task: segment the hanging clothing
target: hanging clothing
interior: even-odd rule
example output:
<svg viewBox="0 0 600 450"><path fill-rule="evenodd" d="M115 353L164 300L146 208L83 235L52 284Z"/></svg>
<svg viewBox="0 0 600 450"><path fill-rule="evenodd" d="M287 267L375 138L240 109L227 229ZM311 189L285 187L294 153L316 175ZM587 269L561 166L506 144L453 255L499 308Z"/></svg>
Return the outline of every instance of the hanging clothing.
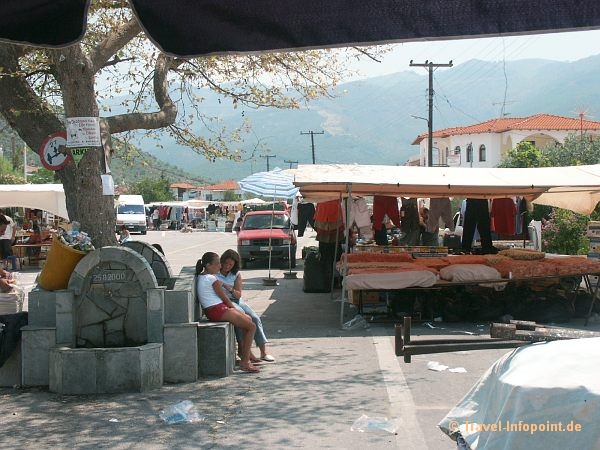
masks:
<svg viewBox="0 0 600 450"><path fill-rule="evenodd" d="M297 206L298 210L298 224L297 222L298 237L302 237L306 228L307 222L315 230L315 207L313 203L309 203L299 202Z"/></svg>
<svg viewBox="0 0 600 450"><path fill-rule="evenodd" d="M431 198L430 203L426 227L426 231L430 233L437 233L438 231L440 217L445 225L445 227L450 229L450 231L454 231L455 227L454 225L452 212L450 198Z"/></svg>
<svg viewBox="0 0 600 450"><path fill-rule="evenodd" d="M516 234L521 235L527 228L526 224L527 220L527 211L528 213L527 205L527 201L523 198L518 199L517 206L517 216L515 222L515 228Z"/></svg>
<svg viewBox="0 0 600 450"><path fill-rule="evenodd" d="M314 220L314 227L317 232L317 241L325 243L330 243L341 242L344 230L342 209L340 201L336 200L317 203Z"/></svg>
<svg viewBox="0 0 600 450"><path fill-rule="evenodd" d="M516 206L514 202L511 198L497 198L492 201L491 216L493 220L494 229L497 234L508 235L512 236L512 235L516 234L515 225L515 218L517 214Z"/></svg>
<svg viewBox="0 0 600 450"><path fill-rule="evenodd" d="M371 227L371 217L367 203L364 198L353 198L350 202L350 215L348 221L348 227L351 227L354 223L359 228L367 227Z"/></svg>
<svg viewBox="0 0 600 450"><path fill-rule="evenodd" d="M384 218L386 214L396 227L399 227L401 222L400 216L400 212L398 208L398 201L396 197L375 195L373 201L373 218L372 223L374 228L378 230L383 222Z"/></svg>
<svg viewBox="0 0 600 450"><path fill-rule="evenodd" d="M418 245L421 232L419 212L418 207L418 203L416 198L403 198L401 199L402 205L400 209L401 217L401 231L405 234L403 238L398 242L402 245L413 246Z"/></svg>
<svg viewBox="0 0 600 450"><path fill-rule="evenodd" d="M473 239L476 226L478 228L481 238L481 244L483 253L494 253L494 248L492 244L491 229L491 222L488 201L487 199L473 199L467 198L466 203L462 242L462 250L466 252L471 252Z"/></svg>

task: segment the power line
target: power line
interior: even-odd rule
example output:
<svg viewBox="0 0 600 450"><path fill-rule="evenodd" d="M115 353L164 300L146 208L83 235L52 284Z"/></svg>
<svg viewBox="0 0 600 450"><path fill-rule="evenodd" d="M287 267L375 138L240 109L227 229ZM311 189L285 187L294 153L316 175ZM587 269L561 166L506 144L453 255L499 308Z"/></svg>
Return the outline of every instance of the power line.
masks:
<svg viewBox="0 0 600 450"><path fill-rule="evenodd" d="M428 102L428 142L427 165L432 167L433 137L433 92L433 69L439 67L452 67L453 65L452 61L446 64L437 64L426 60L425 63L414 63L411 59L410 64L411 67L424 67L428 68L429 75Z"/></svg>
<svg viewBox="0 0 600 450"><path fill-rule="evenodd" d="M290 168L291 169L293 164L298 164L298 161L284 160L285 163L289 163L290 165L289 169Z"/></svg>
<svg viewBox="0 0 600 450"><path fill-rule="evenodd" d="M324 131L319 132L315 132L311 130L312 131L304 132L300 132L301 135L310 135L311 137L312 158L312 163L316 165L315 154L314 135L319 134L323 135Z"/></svg>

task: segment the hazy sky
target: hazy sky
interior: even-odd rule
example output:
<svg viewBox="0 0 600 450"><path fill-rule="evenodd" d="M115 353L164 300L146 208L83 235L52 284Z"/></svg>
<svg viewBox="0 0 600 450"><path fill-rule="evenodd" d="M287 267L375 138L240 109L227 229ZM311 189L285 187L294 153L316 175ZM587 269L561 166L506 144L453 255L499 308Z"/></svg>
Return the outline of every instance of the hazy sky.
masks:
<svg viewBox="0 0 600 450"><path fill-rule="evenodd" d="M394 44L394 51L386 55L381 63L365 61L358 64L357 68L365 76L374 76L409 70L413 70L422 74L426 74L426 68L410 67L408 62L423 63L427 60L437 63L448 63L451 59L454 65L458 65L472 59L478 59L488 61L514 60L535 58L562 61L575 61L591 55L600 54L600 30L588 31L568 32L506 37L497 37L443 41L417 42Z"/></svg>

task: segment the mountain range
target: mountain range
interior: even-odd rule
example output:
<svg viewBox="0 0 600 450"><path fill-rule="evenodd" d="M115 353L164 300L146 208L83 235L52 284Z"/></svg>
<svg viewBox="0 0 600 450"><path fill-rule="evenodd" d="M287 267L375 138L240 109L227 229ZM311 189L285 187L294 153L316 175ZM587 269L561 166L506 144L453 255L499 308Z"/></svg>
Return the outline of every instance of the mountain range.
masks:
<svg viewBox="0 0 600 450"><path fill-rule="evenodd" d="M158 149L155 141L142 141L141 149L160 160L182 169L194 176L216 182L228 179L241 179L251 173L279 167L295 167L296 163L309 164L313 161L313 137L315 163L349 163L403 165L408 158L418 153L418 146L411 144L417 136L427 131L428 101L428 72L424 69L422 74L407 70L384 76L370 78L339 84L334 92L334 97L317 99L297 110L235 108L212 92L204 89L198 93L204 98L201 109L219 117L221 124L230 129L238 127L245 118L252 123L253 130L240 145L245 152L243 163L224 160L209 161L188 148L178 146L167 138L162 138ZM598 83L600 68L600 54L573 62L561 62L537 59L491 62L472 60L433 73L433 129L470 125L503 116L522 117L540 113L577 117L582 112L587 120L600 120L600 89Z"/></svg>

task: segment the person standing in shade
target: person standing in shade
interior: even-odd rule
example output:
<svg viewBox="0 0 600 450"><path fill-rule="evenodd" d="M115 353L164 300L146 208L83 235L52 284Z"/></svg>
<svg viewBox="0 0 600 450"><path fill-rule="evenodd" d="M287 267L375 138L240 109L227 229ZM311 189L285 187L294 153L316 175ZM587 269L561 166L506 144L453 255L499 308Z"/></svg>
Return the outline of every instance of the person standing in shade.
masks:
<svg viewBox="0 0 600 450"><path fill-rule="evenodd" d="M16 234L16 227L14 222L8 215L4 214L4 211L0 210L0 214L5 218L2 221L2 225L5 226L4 230L0 238L0 258L4 261L11 259L12 263L12 270L16 270L16 258L11 258L13 255L12 246L15 240Z"/></svg>

